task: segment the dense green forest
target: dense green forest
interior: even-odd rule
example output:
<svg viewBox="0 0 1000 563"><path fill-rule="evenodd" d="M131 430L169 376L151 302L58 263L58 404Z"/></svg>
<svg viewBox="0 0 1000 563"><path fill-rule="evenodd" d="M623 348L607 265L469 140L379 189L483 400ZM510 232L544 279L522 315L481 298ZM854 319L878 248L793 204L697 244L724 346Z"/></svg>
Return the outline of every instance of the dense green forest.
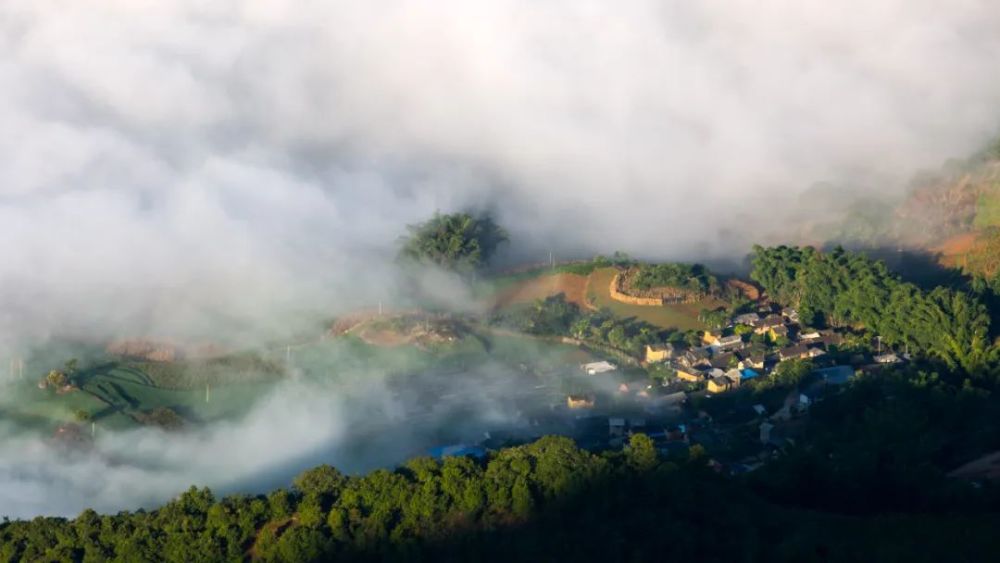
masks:
<svg viewBox="0 0 1000 563"><path fill-rule="evenodd" d="M926 381L919 386L895 379L884 390L911 389L901 404L880 415L855 416L829 437L836 453L851 454L818 464L816 457L827 452L804 448L745 477L729 478L715 472L697 446L681 458L663 459L645 435L633 435L624 451L595 454L579 449L568 438L552 437L492 453L486 462L467 458L417 458L394 470L379 470L360 477L345 476L327 465L300 474L290 490L277 490L266 496L235 496L218 499L207 489L192 489L157 510L100 515L88 510L74 519L46 518L0 524L0 560L7 561L383 561L517 561L528 560L651 561L678 559L697 561L856 561L861 560L986 561L1000 545L992 529L999 524L997 490L947 482L932 462L910 463L930 453L917 432L904 432L906 416L926 401L929 389L940 394L938 404L954 414L963 401ZM878 390L863 386L831 404L821 416L838 418L885 399Z"/></svg>
<svg viewBox="0 0 1000 563"><path fill-rule="evenodd" d="M911 352L937 358L950 368L960 368L971 374L981 374L995 353L990 344L990 317L987 307L978 295L971 291L942 287L926 291L890 272L883 262L873 260L862 254L848 252L838 248L826 254L809 247L802 248L782 246L771 248L754 246L751 277L762 286L773 300L798 307L801 322L808 325L853 325L869 329L888 344L907 347Z"/></svg>

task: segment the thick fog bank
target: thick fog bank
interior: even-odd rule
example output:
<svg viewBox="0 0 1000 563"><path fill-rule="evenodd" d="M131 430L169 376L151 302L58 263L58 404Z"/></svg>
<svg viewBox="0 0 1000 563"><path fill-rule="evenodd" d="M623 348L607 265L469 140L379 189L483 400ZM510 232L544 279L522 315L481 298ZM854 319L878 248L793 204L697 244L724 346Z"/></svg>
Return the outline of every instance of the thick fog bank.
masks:
<svg viewBox="0 0 1000 563"><path fill-rule="evenodd" d="M477 444L488 430L516 429L529 433L528 418L547 411L551 397L540 398L537 390L526 400L524 383L506 367L488 364L463 372L414 374L388 378L378 373L344 373L330 367L329 380L287 381L262 396L246 416L208 424L189 424L186 430L167 432L154 428L114 431L97 422L92 440L90 424L82 424L82 440L40 439L37 433L26 433L0 417L0 505L0 516L29 518L40 515L74 516L88 506L104 513L157 507L191 486L209 486L218 494L255 494L290 485L292 478L303 470L327 462L348 473L364 472L380 467L392 467L435 446L465 442ZM217 388L214 400L226 393L226 388Z"/></svg>
<svg viewBox="0 0 1000 563"><path fill-rule="evenodd" d="M887 191L918 168L937 165L945 157L966 154L995 132L1000 112L1000 83L993 72L1000 55L1000 11L994 2L746 2L446 1L417 5L404 2L66 2L11 0L0 6L0 231L0 333L7 340L61 330L173 333L208 321L281 330L283 312L347 308L392 292L386 265L402 227L440 209L491 208L514 235L510 252L526 260L625 249L637 255L697 259L741 255L751 241L782 230L783 214L798 205L797 194L818 180Z"/></svg>

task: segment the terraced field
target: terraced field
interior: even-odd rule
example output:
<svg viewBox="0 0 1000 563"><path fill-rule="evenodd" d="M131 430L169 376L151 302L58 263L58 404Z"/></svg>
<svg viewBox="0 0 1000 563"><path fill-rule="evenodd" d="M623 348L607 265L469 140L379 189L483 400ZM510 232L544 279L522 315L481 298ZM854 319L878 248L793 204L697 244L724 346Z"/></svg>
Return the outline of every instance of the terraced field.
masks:
<svg viewBox="0 0 1000 563"><path fill-rule="evenodd" d="M79 379L81 388L76 394L90 395L99 401L101 408L91 412L95 421L102 425L120 428L136 425L133 415L163 407L172 409L186 419L195 422L205 422L240 415L249 410L263 391L274 384L263 382L256 382L182 390L166 389L156 386L148 375L135 367L124 364L108 364L96 367L81 375Z"/></svg>

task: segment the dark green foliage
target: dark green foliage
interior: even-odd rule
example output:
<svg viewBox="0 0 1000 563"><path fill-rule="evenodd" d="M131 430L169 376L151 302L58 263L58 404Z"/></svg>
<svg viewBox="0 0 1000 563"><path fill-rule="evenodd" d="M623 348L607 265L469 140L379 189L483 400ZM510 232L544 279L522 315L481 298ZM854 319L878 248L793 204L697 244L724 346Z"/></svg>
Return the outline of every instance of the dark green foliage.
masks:
<svg viewBox="0 0 1000 563"><path fill-rule="evenodd" d="M602 255L596 256L594 260L598 267L603 267L614 266L623 268L634 265L637 263L630 255L622 251L615 251L610 258Z"/></svg>
<svg viewBox="0 0 1000 563"><path fill-rule="evenodd" d="M383 560L535 560L630 561L674 559L705 560L810 560L819 552L843 554L833 561L881 556L922 560L976 558L995 548L988 531L996 517L864 516L869 509L855 500L875 497L901 511L913 507L912 502L956 502L951 496L927 496L927 489L942 490L940 474L928 473L918 461L926 457L951 462L996 436L962 440L962 452L943 451L933 437L933 418L949 426L962 423L953 413L956 394L973 419L964 426L982 424L997 413L984 395L943 388L933 379L906 377L856 386L846 395L817 408L820 455L835 454L825 473L805 454L794 453L765 472L754 473L751 485L767 496L815 508L851 506L856 517L832 517L780 508L703 468L700 455L683 465L661 461L647 436L633 435L624 454L593 455L576 448L569 439L552 437L496 453L485 465L466 458L415 459L396 471L379 470L362 477L346 477L326 466L308 471L294 481L301 497L280 490L270 496L271 510L260 498L234 497L218 500L206 489L192 489L156 511L102 516L87 510L73 520L48 519L0 524L0 555L6 561L243 561L252 557L264 561ZM888 452L892 465L870 465L867 455ZM879 407L880 417L851 407L858 404L876 407L890 396L896 399ZM962 528L965 540L954 546L947 539ZM917 419L916 434L897 421ZM838 494L847 486L857 490L859 496ZM327 509L316 499L329 494Z"/></svg>
<svg viewBox="0 0 1000 563"><path fill-rule="evenodd" d="M184 419L172 409L165 407L158 407L147 412L136 413L134 416L140 422L147 425L156 426L169 431L181 430L186 424Z"/></svg>
<svg viewBox="0 0 1000 563"><path fill-rule="evenodd" d="M466 458L415 458L396 471L378 470L361 477L345 477L328 466L308 471L295 480L300 495L278 490L268 498L237 496L218 500L206 489L193 488L156 511L103 515L87 510L74 519L49 518L0 523L0 560L7 561L349 561L505 561L538 560L610 561L688 560L695 561L772 561L902 559L910 561L979 560L996 547L990 494L970 500L969 489L943 495L942 479L916 462L924 456L950 460L966 452L946 452L917 434L904 435L897 419L930 399L931 416L942 416L952 425L947 393L934 400L927 386L911 385L899 409L882 416L852 412L837 400L819 414L828 433L816 455L835 454L829 473L817 472L807 449L750 476L749 487L710 471L698 445L687 460L663 461L646 435L634 435L623 453L590 454L562 437L545 437L534 443L496 452L485 463ZM965 512L940 517L926 514L869 515L868 497L852 500L854 493L875 495L884 503L888 494L908 493L892 506L899 511L922 506L957 507ZM899 398L903 388L873 386L854 389L850 399L874 406L889 393ZM976 424L993 414L983 396L969 396L962 404L973 407ZM886 450L892 461L886 474L865 461L876 452L872 445ZM823 515L815 508L853 506L854 516ZM931 475L923 487L913 478ZM899 479L899 483L882 483L880 477ZM327 508L317 499L330 494ZM964 541L952 541L960 529Z"/></svg>
<svg viewBox="0 0 1000 563"><path fill-rule="evenodd" d="M308 497L317 498L325 504L330 502L339 495L347 481L346 477L335 468L328 465L322 465L304 472L293 481L294 488Z"/></svg>
<svg viewBox="0 0 1000 563"><path fill-rule="evenodd" d="M576 304L567 302L563 293L537 301L529 306L501 313L492 319L493 324L534 335L545 336L568 336L598 347L607 347L637 358L641 357L646 344L661 342L668 335L663 331L640 320L618 318L609 311L582 311Z"/></svg>
<svg viewBox="0 0 1000 563"><path fill-rule="evenodd" d="M468 213L456 213L454 214L437 214L427 222L407 227L410 235L403 239L403 245L400 251L400 257L407 260L433 264L446 269L467 273L475 271L486 265L500 244L508 240L506 232L487 214L475 215Z"/></svg>
<svg viewBox="0 0 1000 563"><path fill-rule="evenodd" d="M634 469L641 472L648 472L655 468L658 462L658 455L653 442L647 435L639 433L632 435L625 450L625 453L628 465Z"/></svg>
<svg viewBox="0 0 1000 563"><path fill-rule="evenodd" d="M990 318L986 307L972 294L943 287L923 291L889 272L884 263L839 248L826 255L811 248L778 247L765 249L756 245L752 258L753 270L750 276L765 289L772 299L797 307L803 324L814 326L830 325L834 326L853 325L866 328L881 336L888 345L908 346L911 352L935 358L951 369L960 368L970 373L979 373L989 357Z"/></svg>
<svg viewBox="0 0 1000 563"><path fill-rule="evenodd" d="M813 363L809 360L805 359L791 359L782 362L776 367L771 377L766 380L772 382L775 386L792 388L798 386L814 369Z"/></svg>
<svg viewBox="0 0 1000 563"><path fill-rule="evenodd" d="M661 263L663 264L643 264L636 275L632 282L634 288L645 290L657 287L668 287L680 289L702 295L713 294L719 291L719 281L702 264Z"/></svg>
<svg viewBox="0 0 1000 563"><path fill-rule="evenodd" d="M563 293L555 296L537 300L532 304L506 313L494 319L496 323L530 334L539 335L564 335L569 333L572 325L580 315L580 309L576 304L567 302Z"/></svg>
<svg viewBox="0 0 1000 563"><path fill-rule="evenodd" d="M995 510L1000 497L1000 488L988 486L978 491L963 481L946 478L946 473L996 448L1000 441L1000 402L992 392L974 386L956 375L940 375L916 367L860 377L844 390L811 406L806 432L809 441L767 467L769 471L752 476L751 485L780 502L815 510L855 513L922 511L930 512Z"/></svg>
<svg viewBox="0 0 1000 563"><path fill-rule="evenodd" d="M727 326L731 317L728 311L722 308L711 310L703 309L699 312L698 319L706 325L709 329L717 330Z"/></svg>

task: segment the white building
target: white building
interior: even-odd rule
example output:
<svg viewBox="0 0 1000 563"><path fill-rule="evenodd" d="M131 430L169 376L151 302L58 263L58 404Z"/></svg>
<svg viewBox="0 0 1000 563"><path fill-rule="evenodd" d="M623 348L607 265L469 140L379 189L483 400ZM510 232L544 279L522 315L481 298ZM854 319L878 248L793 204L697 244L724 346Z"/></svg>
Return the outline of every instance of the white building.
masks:
<svg viewBox="0 0 1000 563"><path fill-rule="evenodd" d="M600 362L595 362L582 365L581 369L590 375L595 375L615 371L618 367L606 361L602 361Z"/></svg>

